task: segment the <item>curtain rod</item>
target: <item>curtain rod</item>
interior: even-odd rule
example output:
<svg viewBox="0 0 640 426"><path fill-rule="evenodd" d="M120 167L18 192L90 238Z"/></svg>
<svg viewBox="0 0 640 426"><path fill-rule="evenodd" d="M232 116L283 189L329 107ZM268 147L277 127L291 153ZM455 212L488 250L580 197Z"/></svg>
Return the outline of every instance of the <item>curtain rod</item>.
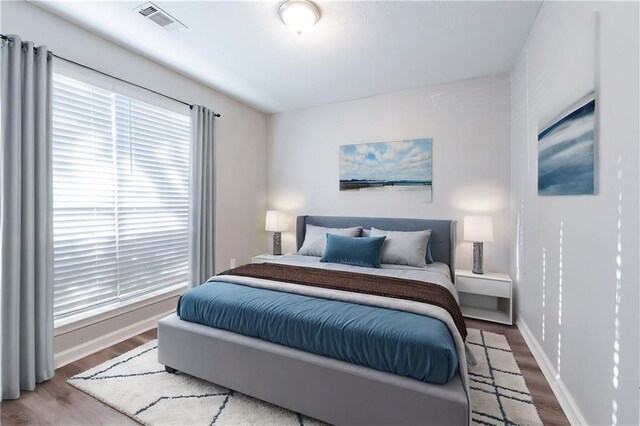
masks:
<svg viewBox="0 0 640 426"><path fill-rule="evenodd" d="M185 105L192 109L194 105L189 103L164 94L143 86L123 79L109 74L105 72L95 69L91 67L60 56L52 52L51 52L54 57L61 60L71 63L78 66L98 73L108 77L122 82L139 88L174 101ZM0 33L0 39L8 40L8 36ZM214 112L214 117L221 117L221 115Z"/></svg>

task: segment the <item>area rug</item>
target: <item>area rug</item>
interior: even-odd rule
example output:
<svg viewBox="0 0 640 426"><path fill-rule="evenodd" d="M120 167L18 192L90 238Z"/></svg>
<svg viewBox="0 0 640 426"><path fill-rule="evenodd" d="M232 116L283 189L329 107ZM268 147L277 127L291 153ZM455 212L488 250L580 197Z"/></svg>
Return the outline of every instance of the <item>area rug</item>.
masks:
<svg viewBox="0 0 640 426"><path fill-rule="evenodd" d="M145 425L245 425L249 424L270 425L322 425L322 422L250 397L217 385L183 374L168 374L157 361L157 342L155 340L68 379L70 384ZM469 328L468 343L477 360L477 365L469 369L473 423L479 425L535 425L542 424L522 375L505 336Z"/></svg>

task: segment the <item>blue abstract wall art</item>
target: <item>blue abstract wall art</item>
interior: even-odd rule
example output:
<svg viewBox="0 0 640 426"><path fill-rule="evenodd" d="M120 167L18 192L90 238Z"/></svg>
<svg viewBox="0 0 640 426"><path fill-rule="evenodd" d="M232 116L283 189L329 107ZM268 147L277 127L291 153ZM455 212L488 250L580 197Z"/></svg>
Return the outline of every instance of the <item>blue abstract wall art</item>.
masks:
<svg viewBox="0 0 640 426"><path fill-rule="evenodd" d="M427 199L431 202L432 178L432 139L428 138L386 142L379 142L340 146L340 190L422 190L428 192Z"/></svg>
<svg viewBox="0 0 640 426"><path fill-rule="evenodd" d="M576 195L595 194L595 97L592 93L577 103L567 113L562 115L555 120L538 135L538 195Z"/></svg>

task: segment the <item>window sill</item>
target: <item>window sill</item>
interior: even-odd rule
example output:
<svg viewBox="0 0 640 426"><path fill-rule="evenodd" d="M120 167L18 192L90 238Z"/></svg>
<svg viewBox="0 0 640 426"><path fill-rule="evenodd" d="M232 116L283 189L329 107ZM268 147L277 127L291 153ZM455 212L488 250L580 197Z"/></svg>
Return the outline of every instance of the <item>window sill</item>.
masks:
<svg viewBox="0 0 640 426"><path fill-rule="evenodd" d="M187 288L187 284L179 284L174 286L128 300L126 301L104 306L91 311L63 318L54 322L54 337L104 321L109 319L171 298L182 294Z"/></svg>

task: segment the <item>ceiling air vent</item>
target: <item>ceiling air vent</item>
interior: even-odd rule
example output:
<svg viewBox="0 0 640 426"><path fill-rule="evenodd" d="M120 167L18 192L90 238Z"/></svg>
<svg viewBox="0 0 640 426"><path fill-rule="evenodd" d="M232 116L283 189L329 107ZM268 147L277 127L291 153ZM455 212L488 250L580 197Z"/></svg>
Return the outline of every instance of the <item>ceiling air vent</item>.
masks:
<svg viewBox="0 0 640 426"><path fill-rule="evenodd" d="M134 11L136 11L145 18L149 19L167 31L172 32L187 28L186 26L174 18L159 7L151 2L147 2L135 8Z"/></svg>

